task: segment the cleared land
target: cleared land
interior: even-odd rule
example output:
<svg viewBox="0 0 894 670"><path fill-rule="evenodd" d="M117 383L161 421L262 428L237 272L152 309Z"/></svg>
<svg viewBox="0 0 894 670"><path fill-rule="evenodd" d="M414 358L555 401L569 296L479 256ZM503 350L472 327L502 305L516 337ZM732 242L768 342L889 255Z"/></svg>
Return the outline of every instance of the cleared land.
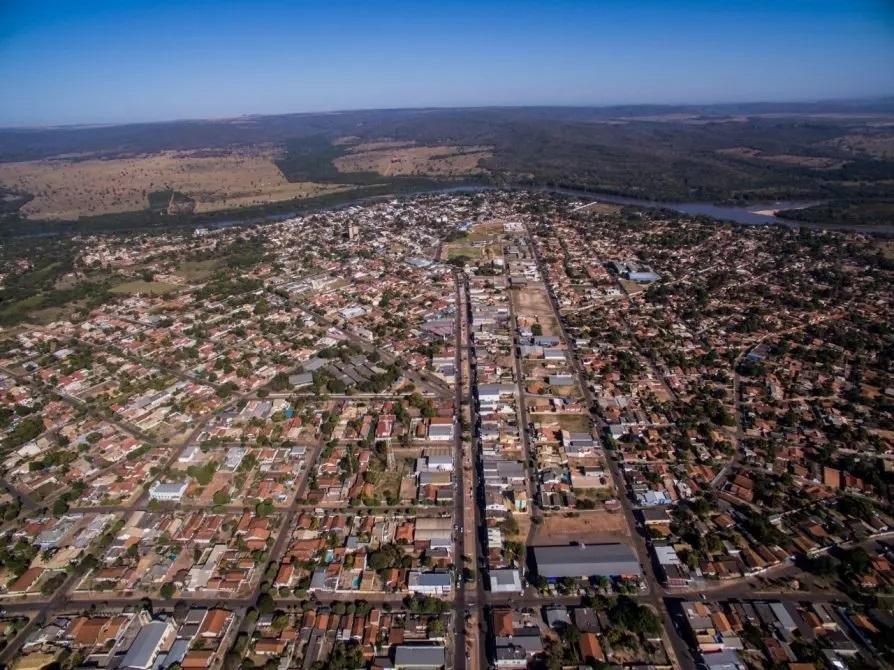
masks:
<svg viewBox="0 0 894 670"><path fill-rule="evenodd" d="M576 512L576 516L567 516L563 514L549 514L544 516L542 522L532 526L530 546L540 546L578 542L593 543L618 541L631 536L622 513L597 510Z"/></svg>
<svg viewBox="0 0 894 670"><path fill-rule="evenodd" d="M519 317L527 319L540 324L543 330L543 334L547 336L558 335L559 331L558 323L555 317L548 296L543 288L524 288L513 292L516 308L516 313Z"/></svg>
<svg viewBox="0 0 894 670"><path fill-rule="evenodd" d="M880 128L864 133L849 134L828 141L824 144L840 150L856 154L865 154L876 158L887 159L894 157L894 132L886 128Z"/></svg>
<svg viewBox="0 0 894 670"><path fill-rule="evenodd" d="M428 146L417 146L385 141L361 144L354 147L345 155L336 158L333 162L338 171L343 173L374 172L387 177L416 175L441 176L450 177L486 172L478 164L493 155L489 147L481 146L456 146L450 145Z"/></svg>
<svg viewBox="0 0 894 670"><path fill-rule="evenodd" d="M553 413L531 413L530 416L533 421L547 423L554 422L558 424L560 429L581 433L588 432L592 429L592 424L588 415L583 413Z"/></svg>
<svg viewBox="0 0 894 670"><path fill-rule="evenodd" d="M757 149L746 147L735 147L721 150L717 153L728 156L758 160L787 165L817 169L828 169L842 166L847 162L828 157L788 154L767 154Z"/></svg>
<svg viewBox="0 0 894 670"><path fill-rule="evenodd" d="M109 292L121 294L133 294L142 293L150 295L163 295L174 291L181 287L175 285L163 282L149 282L141 280L126 282L118 285L111 288Z"/></svg>
<svg viewBox="0 0 894 670"><path fill-rule="evenodd" d="M198 152L164 152L127 158L75 160L57 159L0 164L0 185L10 190L30 193L36 197L20 209L27 218L37 220L73 220L80 217L136 211L147 209L151 193L172 189L194 200L196 212L236 208L298 198L306 198L346 188L342 186L305 182L289 183L274 163L275 152L270 149L209 155Z"/></svg>

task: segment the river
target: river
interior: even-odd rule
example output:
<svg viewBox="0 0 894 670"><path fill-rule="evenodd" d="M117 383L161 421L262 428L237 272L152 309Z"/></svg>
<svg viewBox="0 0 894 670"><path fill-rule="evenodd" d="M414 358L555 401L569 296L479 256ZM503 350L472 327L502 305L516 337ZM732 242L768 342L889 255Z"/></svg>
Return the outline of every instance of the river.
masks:
<svg viewBox="0 0 894 670"><path fill-rule="evenodd" d="M780 224L795 229L801 227L815 229L838 230L894 237L894 224L869 225L827 224L789 220L775 215L776 211L804 208L818 203L818 201L777 201L735 206L731 205L718 205L706 202L678 202L656 201L560 187L530 186L505 187L466 184L412 192L367 196L335 204L324 205L291 212L282 212L243 219L226 218L188 225L182 224L175 227L189 227L217 229L277 222L316 211L338 209L385 200L443 193L471 193L504 190L556 193L597 202L666 209L692 216L706 216L720 220L752 225ZM74 223L71 230L64 232L32 231L13 235L18 238L40 237L71 234L79 234ZM158 230L158 227L137 227L106 231L110 233L132 233L150 230Z"/></svg>

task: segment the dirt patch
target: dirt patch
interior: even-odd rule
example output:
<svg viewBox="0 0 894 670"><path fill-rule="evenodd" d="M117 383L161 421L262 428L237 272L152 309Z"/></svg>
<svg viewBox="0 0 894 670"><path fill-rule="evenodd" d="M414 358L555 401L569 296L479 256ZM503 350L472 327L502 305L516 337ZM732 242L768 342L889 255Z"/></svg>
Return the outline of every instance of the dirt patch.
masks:
<svg viewBox="0 0 894 670"><path fill-rule="evenodd" d="M564 544L575 542L595 543L623 541L631 536L627 525L623 513L596 510L575 512L576 516L568 516L564 513L544 515L542 523L532 525L531 546L537 546Z"/></svg>
<svg viewBox="0 0 894 670"><path fill-rule="evenodd" d="M489 240L501 237L504 231L504 226L502 222L496 221L492 221L474 225L470 230L468 236L471 241L478 241Z"/></svg>
<svg viewBox="0 0 894 670"><path fill-rule="evenodd" d="M429 146L396 146L389 141L357 145L352 152L335 159L332 164L342 173L365 172L375 172L384 176L428 175L437 176L455 176L482 173L486 171L478 165L482 160L491 157L492 153L489 147L479 146L455 146L451 145Z"/></svg>
<svg viewBox="0 0 894 670"><path fill-rule="evenodd" d="M129 158L76 160L58 159L0 164L0 184L9 189L34 194L34 198L20 209L24 216L37 220L72 220L80 217L145 210L149 205L149 195L171 189L195 201L195 212L235 208L297 198L306 198L345 188L308 182L289 183L273 161L276 155L272 148L210 156L195 152L166 152Z"/></svg>
<svg viewBox="0 0 894 670"><path fill-rule="evenodd" d="M542 326L544 336L560 335L558 324L545 290L534 288L524 288L513 292L516 308L516 315L528 325L538 323Z"/></svg>
<svg viewBox="0 0 894 670"><path fill-rule="evenodd" d="M583 413L534 413L530 415L532 421L546 423L557 423L560 429L566 430L570 432L583 433L592 431L592 423L588 415Z"/></svg>

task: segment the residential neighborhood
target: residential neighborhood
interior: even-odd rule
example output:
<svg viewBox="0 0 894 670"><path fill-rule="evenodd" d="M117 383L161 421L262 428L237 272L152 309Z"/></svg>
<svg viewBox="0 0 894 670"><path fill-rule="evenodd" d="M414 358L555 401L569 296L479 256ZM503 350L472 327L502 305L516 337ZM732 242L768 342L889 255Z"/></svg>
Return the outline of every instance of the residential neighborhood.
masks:
<svg viewBox="0 0 894 670"><path fill-rule="evenodd" d="M746 225L548 193L496 190L385 198L260 224L129 235L80 235L72 275L113 272L133 285L113 298L0 329L0 574L0 663L15 670L94 668L134 670L538 668L877 668L893 662L894 526L894 298L890 249L868 235Z"/></svg>

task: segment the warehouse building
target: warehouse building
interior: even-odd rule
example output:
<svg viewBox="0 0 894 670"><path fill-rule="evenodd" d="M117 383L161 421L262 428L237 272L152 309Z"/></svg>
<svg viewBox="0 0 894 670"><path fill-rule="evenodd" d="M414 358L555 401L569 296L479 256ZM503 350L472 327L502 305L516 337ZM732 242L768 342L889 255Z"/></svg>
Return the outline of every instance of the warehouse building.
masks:
<svg viewBox="0 0 894 670"><path fill-rule="evenodd" d="M574 578L587 578L599 576L608 577L642 577L642 569L634 552L629 546L618 543L611 544L546 546L532 548L537 574L551 581L567 577Z"/></svg>

